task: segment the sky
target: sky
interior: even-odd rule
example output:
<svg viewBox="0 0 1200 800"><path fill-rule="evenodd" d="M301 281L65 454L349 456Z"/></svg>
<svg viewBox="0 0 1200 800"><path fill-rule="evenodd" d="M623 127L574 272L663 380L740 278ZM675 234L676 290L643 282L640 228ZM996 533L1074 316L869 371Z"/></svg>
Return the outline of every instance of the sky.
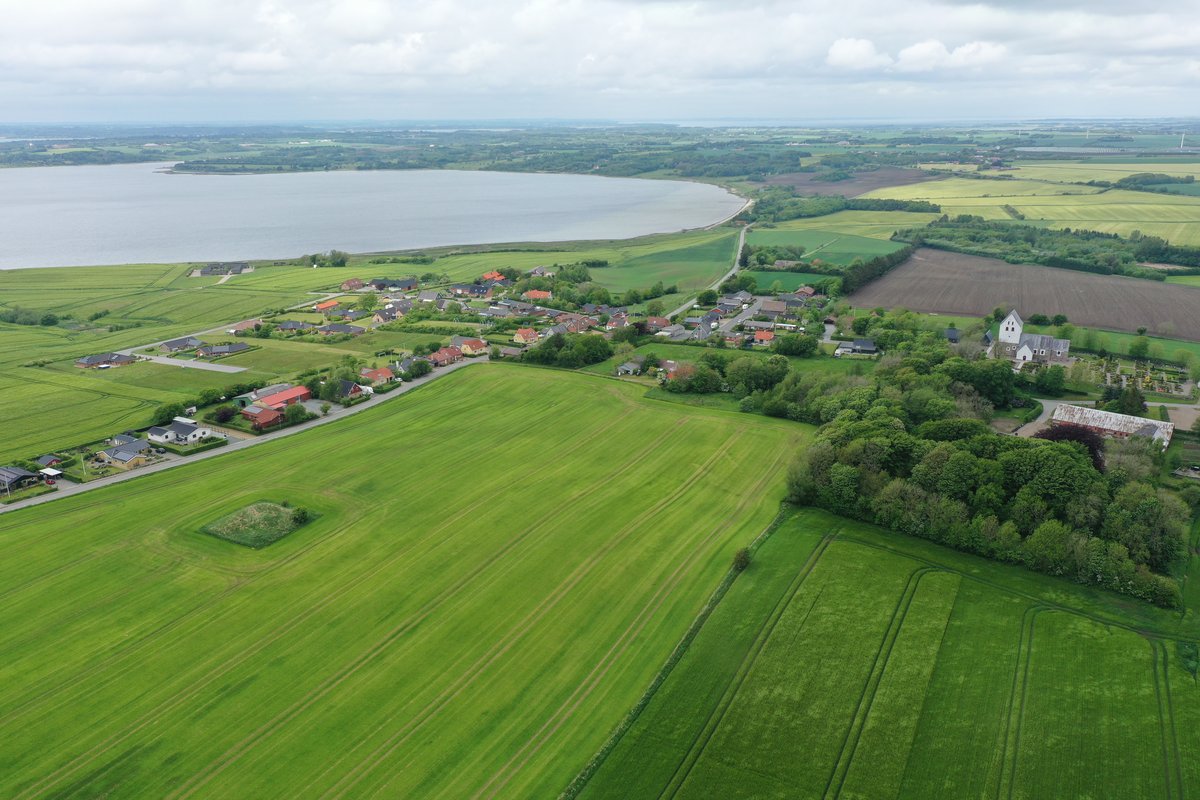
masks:
<svg viewBox="0 0 1200 800"><path fill-rule="evenodd" d="M1188 117L1200 115L1200 1L1050 0L963 3L956 0L720 0L420 0L0 0L0 122L280 122L304 120L579 119L624 121L882 119L941 121L1084 117Z"/></svg>

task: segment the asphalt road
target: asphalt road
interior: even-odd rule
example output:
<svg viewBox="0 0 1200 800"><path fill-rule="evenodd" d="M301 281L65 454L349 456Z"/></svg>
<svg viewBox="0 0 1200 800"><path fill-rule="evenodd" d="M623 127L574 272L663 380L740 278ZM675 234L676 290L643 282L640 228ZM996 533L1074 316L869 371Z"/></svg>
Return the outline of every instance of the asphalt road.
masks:
<svg viewBox="0 0 1200 800"><path fill-rule="evenodd" d="M716 289L723 283L735 275L738 270L738 259L743 249L746 235L749 226L745 226L740 230L738 243L730 270L711 284L709 288ZM692 308L695 302L695 296L693 296L679 307L664 315L668 318L672 318L679 314Z"/></svg>

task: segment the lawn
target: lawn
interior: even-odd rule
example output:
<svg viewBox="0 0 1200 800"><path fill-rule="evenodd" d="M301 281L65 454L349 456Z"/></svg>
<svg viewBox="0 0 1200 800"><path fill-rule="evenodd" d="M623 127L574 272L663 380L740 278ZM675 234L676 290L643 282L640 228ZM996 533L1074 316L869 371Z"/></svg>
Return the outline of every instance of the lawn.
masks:
<svg viewBox="0 0 1200 800"><path fill-rule="evenodd" d="M751 541L775 516L788 462L810 429L794 423L642 400L642 388L554 370L480 364L353 417L257 447L252 458L232 453L0 517L0 625L5 632L0 652L0 795L10 798L68 795L93 797L442 796L552 797L559 792L632 704L725 573L735 550ZM317 519L265 549L246 549L198 532L201 527L263 498L309 507Z"/></svg>
<svg viewBox="0 0 1200 800"><path fill-rule="evenodd" d="M1200 790L1197 759L1200 688L1178 653L1177 636L1196 637L1196 621L1081 587L975 558L818 511L800 511L763 544L635 721L583 788L581 798L668 797L1172 797Z"/></svg>

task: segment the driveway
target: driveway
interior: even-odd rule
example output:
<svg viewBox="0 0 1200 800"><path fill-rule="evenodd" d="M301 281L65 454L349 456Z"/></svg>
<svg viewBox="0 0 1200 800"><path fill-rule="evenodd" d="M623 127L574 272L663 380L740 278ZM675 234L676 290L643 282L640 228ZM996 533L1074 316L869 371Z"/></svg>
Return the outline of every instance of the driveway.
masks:
<svg viewBox="0 0 1200 800"><path fill-rule="evenodd" d="M59 482L57 491L4 506L0 506L0 514L78 494L138 477L255 446L284 437L297 434L367 410L448 374L475 364L487 362L489 358L485 356L472 360L465 360L436 370L411 382L403 384L389 393L375 396L373 400L346 408L337 403L332 405L329 415L300 425L254 437L237 439L231 436L227 445L190 456L173 456L161 462L83 484L77 484L64 481Z"/></svg>
<svg viewBox="0 0 1200 800"><path fill-rule="evenodd" d="M190 368L223 373L237 373L245 371L247 368L195 360L178 359L162 356L150 356L136 353L132 351L118 351L125 354L132 355L157 363L186 369Z"/></svg>

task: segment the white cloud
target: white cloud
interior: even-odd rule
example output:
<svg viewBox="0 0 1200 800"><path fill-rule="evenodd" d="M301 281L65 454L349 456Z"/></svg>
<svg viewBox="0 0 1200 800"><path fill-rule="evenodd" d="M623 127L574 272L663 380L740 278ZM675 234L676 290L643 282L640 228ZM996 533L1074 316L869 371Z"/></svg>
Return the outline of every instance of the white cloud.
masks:
<svg viewBox="0 0 1200 800"><path fill-rule="evenodd" d="M951 51L940 40L926 40L907 47L899 52L896 62L896 68L901 71L912 72L923 72L940 69L962 69L973 68L995 63L1004 58L1007 48L1003 45L990 42L976 41L959 46Z"/></svg>
<svg viewBox="0 0 1200 800"><path fill-rule="evenodd" d="M874 43L868 39L843 38L836 41L830 46L825 61L830 66L846 69L861 70L885 67L892 63L891 57L885 53L881 53L877 51Z"/></svg>

